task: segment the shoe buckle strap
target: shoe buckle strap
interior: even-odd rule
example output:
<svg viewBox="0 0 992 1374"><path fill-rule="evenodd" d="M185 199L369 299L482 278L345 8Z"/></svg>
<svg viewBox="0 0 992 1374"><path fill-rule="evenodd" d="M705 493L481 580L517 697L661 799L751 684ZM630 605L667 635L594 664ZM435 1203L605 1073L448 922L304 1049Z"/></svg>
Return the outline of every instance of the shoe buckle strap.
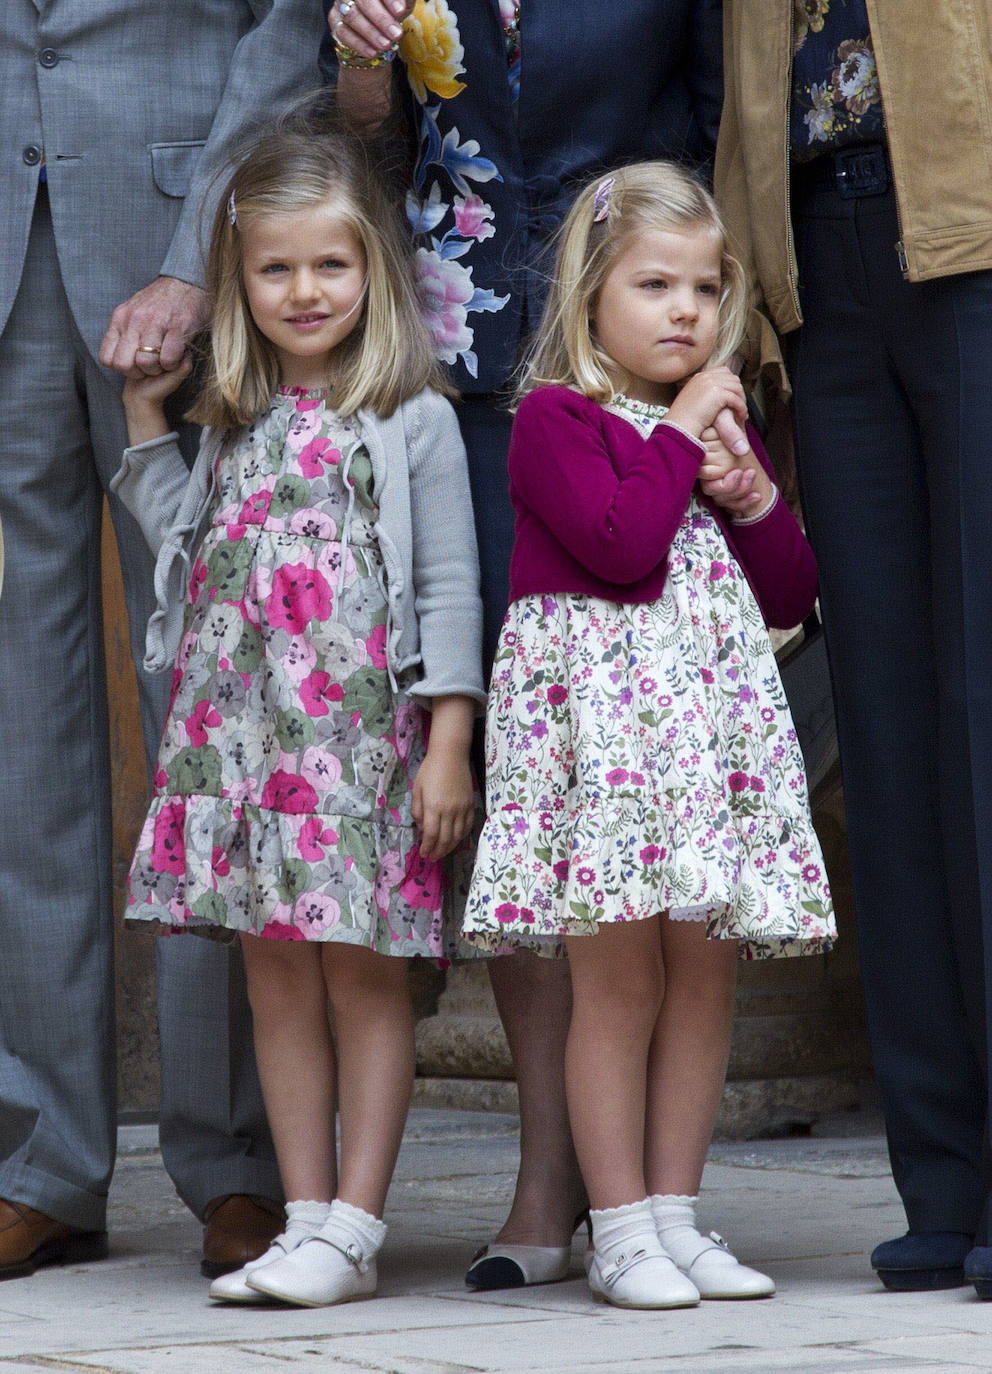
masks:
<svg viewBox="0 0 992 1374"><path fill-rule="evenodd" d="M600 1276L605 1285L612 1287L621 1276L638 1263L652 1256L646 1250L641 1248L629 1253L621 1252L614 1255L609 1264L600 1267Z"/></svg>
<svg viewBox="0 0 992 1374"><path fill-rule="evenodd" d="M343 1255L359 1274L364 1275L368 1272L369 1262L361 1248L355 1241L353 1237L347 1234L336 1236L328 1233L328 1229L326 1225L313 1238L329 1245Z"/></svg>
<svg viewBox="0 0 992 1374"><path fill-rule="evenodd" d="M709 1234L709 1239L719 1248L729 1253L730 1249L729 1243L718 1232L712 1231Z"/></svg>

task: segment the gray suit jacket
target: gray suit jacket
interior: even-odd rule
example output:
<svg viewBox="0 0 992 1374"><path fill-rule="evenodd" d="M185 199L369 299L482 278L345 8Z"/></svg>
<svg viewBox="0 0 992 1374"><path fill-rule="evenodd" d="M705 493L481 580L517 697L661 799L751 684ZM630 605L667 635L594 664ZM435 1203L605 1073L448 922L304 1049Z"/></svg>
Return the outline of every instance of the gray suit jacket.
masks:
<svg viewBox="0 0 992 1374"><path fill-rule="evenodd" d="M316 55L324 24L325 0L2 0L0 7L0 144L5 168L0 195L0 331L6 323L20 280L42 160L47 164L48 190L63 280L77 326L95 355L113 309L161 273L199 283L202 204L228 140L247 122L284 99L318 84Z"/></svg>

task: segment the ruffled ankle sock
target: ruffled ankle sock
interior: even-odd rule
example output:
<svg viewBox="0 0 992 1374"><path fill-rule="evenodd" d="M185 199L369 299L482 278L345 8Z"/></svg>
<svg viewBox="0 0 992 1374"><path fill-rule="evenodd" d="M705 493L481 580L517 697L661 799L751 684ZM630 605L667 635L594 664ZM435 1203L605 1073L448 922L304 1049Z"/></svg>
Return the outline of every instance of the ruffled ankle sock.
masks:
<svg viewBox="0 0 992 1374"><path fill-rule="evenodd" d="M609 1209L592 1210L593 1254L589 1270L589 1284L593 1292L615 1306L644 1309L695 1305L699 1300L698 1291L665 1253L657 1236L649 1198L639 1202Z"/></svg>
<svg viewBox="0 0 992 1374"><path fill-rule="evenodd" d="M680 1268L686 1271L704 1249L709 1249L713 1242L701 1235L696 1226L695 1208L698 1201L698 1196L655 1194L649 1199L652 1216L662 1246Z"/></svg>

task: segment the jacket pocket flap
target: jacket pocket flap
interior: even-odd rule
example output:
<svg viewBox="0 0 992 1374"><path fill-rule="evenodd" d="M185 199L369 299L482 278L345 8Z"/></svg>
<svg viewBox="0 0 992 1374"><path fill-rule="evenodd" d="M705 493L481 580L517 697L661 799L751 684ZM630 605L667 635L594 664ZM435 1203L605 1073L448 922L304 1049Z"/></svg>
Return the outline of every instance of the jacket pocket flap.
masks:
<svg viewBox="0 0 992 1374"><path fill-rule="evenodd" d="M167 195L180 198L187 196L205 141L187 141L182 142L150 144L150 150L153 178L158 189Z"/></svg>

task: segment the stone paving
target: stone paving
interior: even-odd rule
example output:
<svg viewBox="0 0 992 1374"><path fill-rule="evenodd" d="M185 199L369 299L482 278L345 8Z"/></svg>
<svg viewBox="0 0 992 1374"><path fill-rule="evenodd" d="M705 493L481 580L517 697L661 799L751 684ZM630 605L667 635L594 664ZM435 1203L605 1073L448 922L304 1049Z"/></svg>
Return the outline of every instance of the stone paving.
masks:
<svg viewBox="0 0 992 1374"><path fill-rule="evenodd" d="M755 1303L705 1303L697 1309L665 1313L623 1313L592 1301L585 1286L577 1237L573 1279L541 1288L483 1295L468 1294L461 1281L466 1262L501 1219L512 1189L516 1159L515 1118L477 1113L417 1110L412 1114L387 1214L390 1225L376 1300L330 1309L221 1309L210 1304L197 1267L199 1228L175 1197L161 1166L150 1128L127 1128L111 1200L112 1257L87 1267L46 1269L29 1278L0 1283L0 1374L61 1370L87 1374L266 1374L294 1365L328 1374L539 1374L683 1374L802 1371L806 1374L948 1374L952 1371L992 1370L992 1304L978 1303L971 1288L927 1295L887 1295L875 1282L866 1258L873 1244L904 1229L880 1135L858 1131L858 1116L832 1121L812 1139L715 1144L704 1182L704 1220L730 1238L738 1254L774 1275L780 1291L774 1299Z"/></svg>

